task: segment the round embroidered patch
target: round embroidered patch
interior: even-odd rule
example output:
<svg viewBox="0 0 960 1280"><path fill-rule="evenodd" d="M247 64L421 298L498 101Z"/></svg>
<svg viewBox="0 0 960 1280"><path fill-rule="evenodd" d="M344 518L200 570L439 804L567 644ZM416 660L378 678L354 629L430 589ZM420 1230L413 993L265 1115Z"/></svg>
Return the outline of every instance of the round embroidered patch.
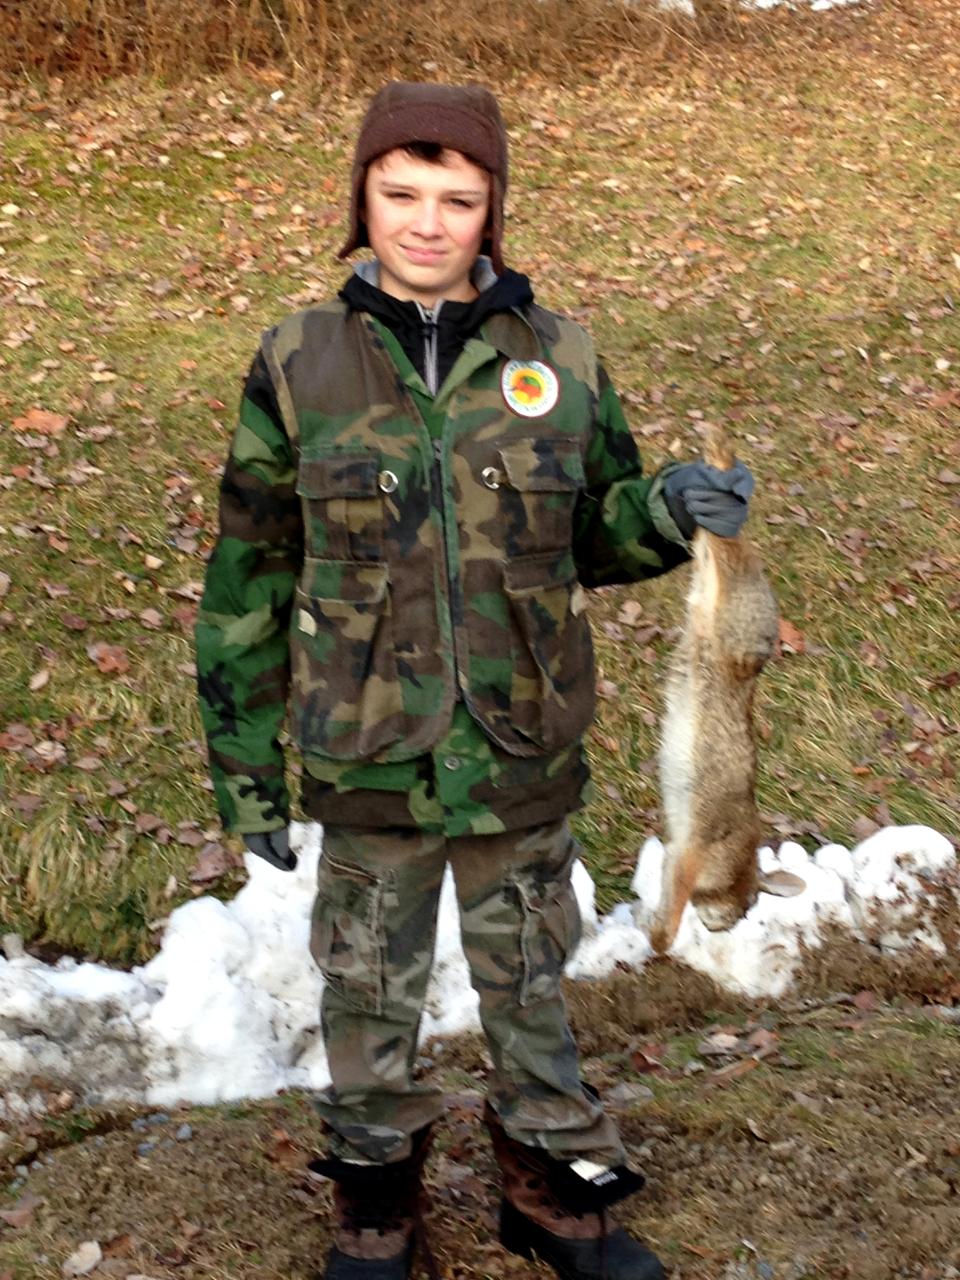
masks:
<svg viewBox="0 0 960 1280"><path fill-rule="evenodd" d="M556 405L559 395L559 378L550 366L542 362L513 360L506 364L502 373L501 386L504 399L509 408L519 416L531 418L545 415Z"/></svg>

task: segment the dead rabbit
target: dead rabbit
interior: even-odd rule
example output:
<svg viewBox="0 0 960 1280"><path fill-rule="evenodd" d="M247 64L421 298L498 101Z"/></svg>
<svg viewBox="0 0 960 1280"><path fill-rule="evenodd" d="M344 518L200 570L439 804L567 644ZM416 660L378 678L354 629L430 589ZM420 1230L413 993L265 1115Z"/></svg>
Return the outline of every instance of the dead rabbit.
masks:
<svg viewBox="0 0 960 1280"><path fill-rule="evenodd" d="M703 924L710 930L727 930L746 914L761 890L786 897L804 891L804 881L789 873L760 874L757 857L761 828L754 797L756 762L752 707L757 675L777 647L778 609L757 551L742 535L726 539L698 527L693 539L693 564L684 629L667 677L660 752L662 802L667 832L661 899L651 932L653 950L664 954L674 941L687 902L691 900ZM735 464L731 447L718 427L705 428L704 458L708 464L726 471Z"/></svg>

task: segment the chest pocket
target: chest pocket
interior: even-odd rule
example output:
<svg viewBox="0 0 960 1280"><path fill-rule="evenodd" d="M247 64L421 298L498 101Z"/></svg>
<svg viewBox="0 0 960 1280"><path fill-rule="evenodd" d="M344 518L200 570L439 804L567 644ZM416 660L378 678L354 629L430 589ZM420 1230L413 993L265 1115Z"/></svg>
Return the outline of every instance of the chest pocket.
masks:
<svg viewBox="0 0 960 1280"><path fill-rule="evenodd" d="M571 541L573 512L578 493L585 485L582 457L576 440L560 437L531 437L506 443L499 448L501 505L505 523L505 548L508 558L545 550L568 549Z"/></svg>
<svg viewBox="0 0 960 1280"><path fill-rule="evenodd" d="M384 514L382 493L386 483L381 472L378 451L366 449L345 450L318 456L304 456L300 459L296 488L303 504L307 556L341 560L378 561L382 556Z"/></svg>

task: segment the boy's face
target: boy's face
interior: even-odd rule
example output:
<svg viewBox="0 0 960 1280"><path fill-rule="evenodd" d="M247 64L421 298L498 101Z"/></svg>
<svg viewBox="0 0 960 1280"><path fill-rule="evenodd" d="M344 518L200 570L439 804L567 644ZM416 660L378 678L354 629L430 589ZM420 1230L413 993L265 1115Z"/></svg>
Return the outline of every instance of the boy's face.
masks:
<svg viewBox="0 0 960 1280"><path fill-rule="evenodd" d="M364 216L370 245L380 264L380 287L391 296L432 307L439 298L468 302L477 294L469 279L488 225L490 176L460 152L445 149L442 163L428 163L397 148L374 160L368 168L364 191Z"/></svg>

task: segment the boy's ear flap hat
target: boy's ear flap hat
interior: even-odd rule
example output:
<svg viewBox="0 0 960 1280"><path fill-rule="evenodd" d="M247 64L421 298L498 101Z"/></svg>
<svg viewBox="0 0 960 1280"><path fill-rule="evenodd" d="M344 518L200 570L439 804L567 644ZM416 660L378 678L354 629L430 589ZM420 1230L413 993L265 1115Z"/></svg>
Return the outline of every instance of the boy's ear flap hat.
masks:
<svg viewBox="0 0 960 1280"><path fill-rule="evenodd" d="M498 275L504 270L502 255L503 207L508 178L507 139L497 99L489 90L479 85L457 86L420 82L390 82L373 97L361 126L353 161L349 235L338 256L342 259L358 248L369 244L361 212L366 170L371 161L390 150L417 142L429 142L462 152L491 175L490 229L482 248L488 254Z"/></svg>

